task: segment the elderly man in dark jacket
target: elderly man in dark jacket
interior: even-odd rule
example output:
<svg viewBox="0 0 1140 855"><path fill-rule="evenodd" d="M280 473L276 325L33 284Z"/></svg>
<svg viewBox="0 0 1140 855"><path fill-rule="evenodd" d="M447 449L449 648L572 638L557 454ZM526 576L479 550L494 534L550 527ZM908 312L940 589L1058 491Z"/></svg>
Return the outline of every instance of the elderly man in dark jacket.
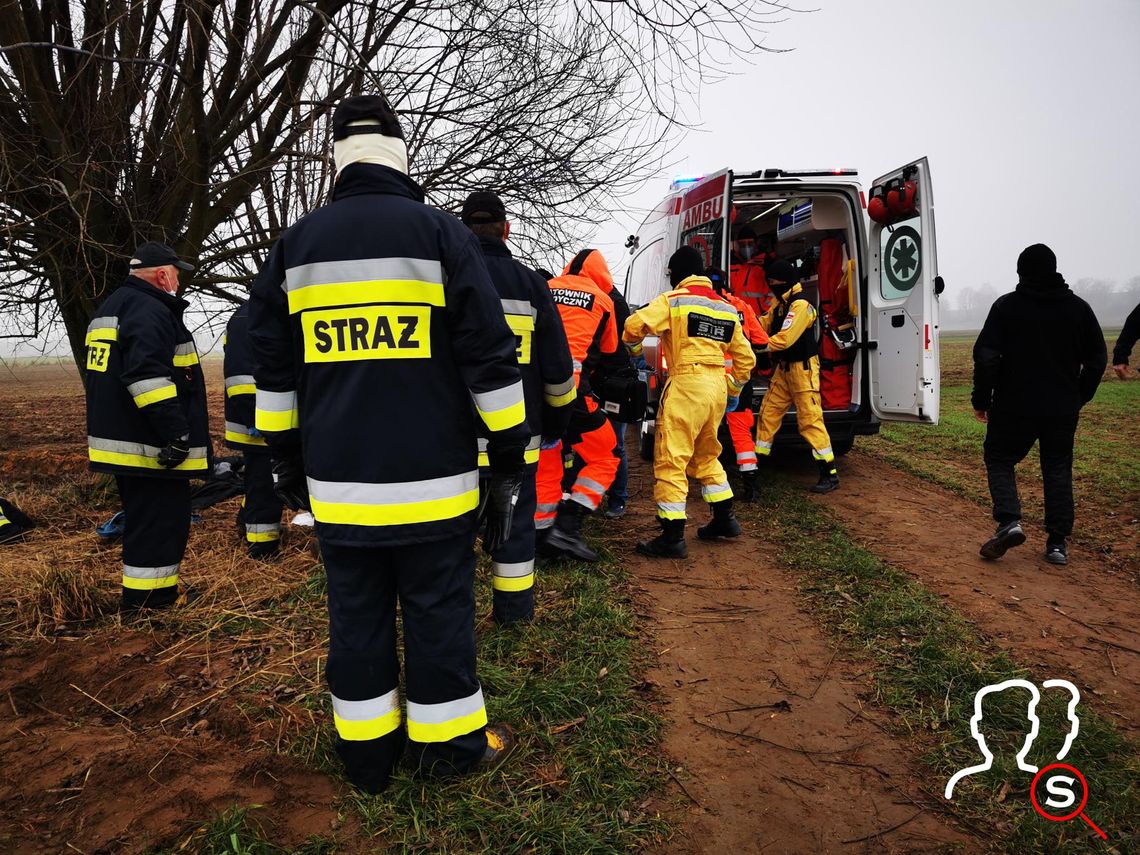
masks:
<svg viewBox="0 0 1140 855"><path fill-rule="evenodd" d="M1093 398L1107 364L1107 349L1100 326L1090 306L1070 290L1056 268L1056 255L1044 244L1035 244L1022 252L1017 263L1018 288L995 301L974 347L974 386L971 400L977 419L987 425L984 453L997 531L981 548L982 557L993 560L1025 541L1014 468L1039 441L1045 500L1046 559L1053 564L1067 564L1067 540L1073 528L1072 460L1075 433L1080 409Z"/></svg>

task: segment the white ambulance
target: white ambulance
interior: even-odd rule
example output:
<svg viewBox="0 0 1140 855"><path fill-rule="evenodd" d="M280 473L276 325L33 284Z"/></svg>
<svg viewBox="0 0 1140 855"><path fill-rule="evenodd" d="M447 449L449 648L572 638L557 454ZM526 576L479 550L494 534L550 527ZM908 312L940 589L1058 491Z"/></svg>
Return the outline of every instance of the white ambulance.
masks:
<svg viewBox="0 0 1140 855"><path fill-rule="evenodd" d="M945 287L937 269L933 198L927 160L923 158L876 179L865 196L854 169L791 171L776 169L742 172L726 169L700 178L678 179L627 244L631 255L622 292L634 310L670 288L665 268L668 257L683 244L700 250L708 266L719 267L733 278L763 269L754 259L751 265L733 252L734 241L743 234L752 236L769 260L776 257L799 265L806 295L822 310L814 334L820 339L824 416L836 453L849 451L857 435L877 434L881 420L936 424L939 416L939 296ZM645 341L651 399L641 430L641 455L650 460L657 402L668 369L660 360L654 337ZM786 417L775 446L802 446L792 413ZM767 385L764 377L754 377L753 407L758 409Z"/></svg>

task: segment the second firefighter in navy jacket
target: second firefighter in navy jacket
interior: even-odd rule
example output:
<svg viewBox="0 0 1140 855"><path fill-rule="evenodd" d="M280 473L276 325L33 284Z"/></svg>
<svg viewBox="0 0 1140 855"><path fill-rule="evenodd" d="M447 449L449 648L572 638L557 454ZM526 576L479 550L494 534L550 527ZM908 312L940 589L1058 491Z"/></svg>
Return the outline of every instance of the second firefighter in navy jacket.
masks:
<svg viewBox="0 0 1140 855"><path fill-rule="evenodd" d="M210 457L205 385L194 340L182 318L188 303L176 295L179 270L193 270L192 266L179 260L169 246L151 241L139 246L130 262L131 276L98 307L87 331L86 385L89 468L115 475L125 514L123 545L122 605L126 608L170 606L177 598L179 569L190 530L190 478L209 474Z"/></svg>
<svg viewBox="0 0 1140 855"><path fill-rule="evenodd" d="M228 322L224 342L225 410L225 442L228 447L243 453L245 494L239 516L239 528L252 558L266 558L278 552L280 543L282 503L273 490L272 463L266 439L255 427L255 385L253 349L249 334L249 308L247 302L235 311Z"/></svg>
<svg viewBox="0 0 1140 855"><path fill-rule="evenodd" d="M474 533L480 490L477 456L477 420L488 427L490 468L520 479L528 430L514 341L475 238L455 217L423 205L423 190L407 176L407 152L397 120L381 96L358 96L341 103L333 114L334 159L338 173L331 202L292 225L277 241L252 290L250 312L257 389L256 426L271 441L279 493L299 489L310 500L328 580L330 647L327 669L340 755L352 783L370 793L383 789L404 748L395 624L397 596L403 613L408 739L418 769L427 774L465 773L502 754L504 729L488 725L483 696L475 671L474 604ZM301 459L308 485L297 486Z"/></svg>
<svg viewBox="0 0 1140 855"><path fill-rule="evenodd" d="M536 506L535 477L542 441L555 442L565 434L576 393L573 363L562 322L544 278L514 259L505 243L510 227L502 201L493 192L473 192L464 203L461 219L478 237L491 280L497 289L508 325L515 336L516 354L523 383L527 420L532 432L526 451L527 471L508 540L493 552L493 615L501 625L534 617L535 528L534 517ZM480 441L480 467L488 467L486 429Z"/></svg>

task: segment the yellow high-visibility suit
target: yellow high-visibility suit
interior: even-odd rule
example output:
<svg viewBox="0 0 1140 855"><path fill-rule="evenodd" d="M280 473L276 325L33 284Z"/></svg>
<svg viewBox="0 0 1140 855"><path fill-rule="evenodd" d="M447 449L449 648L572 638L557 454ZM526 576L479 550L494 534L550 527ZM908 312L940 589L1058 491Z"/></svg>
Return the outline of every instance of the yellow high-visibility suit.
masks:
<svg viewBox="0 0 1140 855"><path fill-rule="evenodd" d="M710 503L731 499L733 495L719 457L722 447L716 435L730 395L737 396L751 375L756 358L742 330L737 310L715 293L707 276L688 276L673 290L661 295L627 319L622 337L635 355L641 351L641 342L648 334L658 335L669 375L659 403L656 425L654 464L655 485L654 494L660 519L685 520L689 474L701 482L703 499ZM725 375L726 355L732 359L731 375Z"/></svg>
<svg viewBox="0 0 1140 855"><path fill-rule="evenodd" d="M810 336L818 312L802 294L802 286L797 283L785 291L781 300L759 319L769 337L768 347L775 369L760 409L756 446L757 455L764 456L771 454L773 440L789 407L795 405L799 432L813 449L813 456L817 461L832 462L834 458L831 441L824 422L820 394L818 346L804 335Z"/></svg>

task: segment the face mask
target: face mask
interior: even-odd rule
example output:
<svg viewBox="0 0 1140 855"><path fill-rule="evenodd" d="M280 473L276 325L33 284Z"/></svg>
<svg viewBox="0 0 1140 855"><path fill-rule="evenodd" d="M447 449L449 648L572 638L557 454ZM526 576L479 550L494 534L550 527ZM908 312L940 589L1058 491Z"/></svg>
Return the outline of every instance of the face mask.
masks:
<svg viewBox="0 0 1140 855"><path fill-rule="evenodd" d="M755 245L750 243L738 244L738 254L746 261L751 259L755 254Z"/></svg>

